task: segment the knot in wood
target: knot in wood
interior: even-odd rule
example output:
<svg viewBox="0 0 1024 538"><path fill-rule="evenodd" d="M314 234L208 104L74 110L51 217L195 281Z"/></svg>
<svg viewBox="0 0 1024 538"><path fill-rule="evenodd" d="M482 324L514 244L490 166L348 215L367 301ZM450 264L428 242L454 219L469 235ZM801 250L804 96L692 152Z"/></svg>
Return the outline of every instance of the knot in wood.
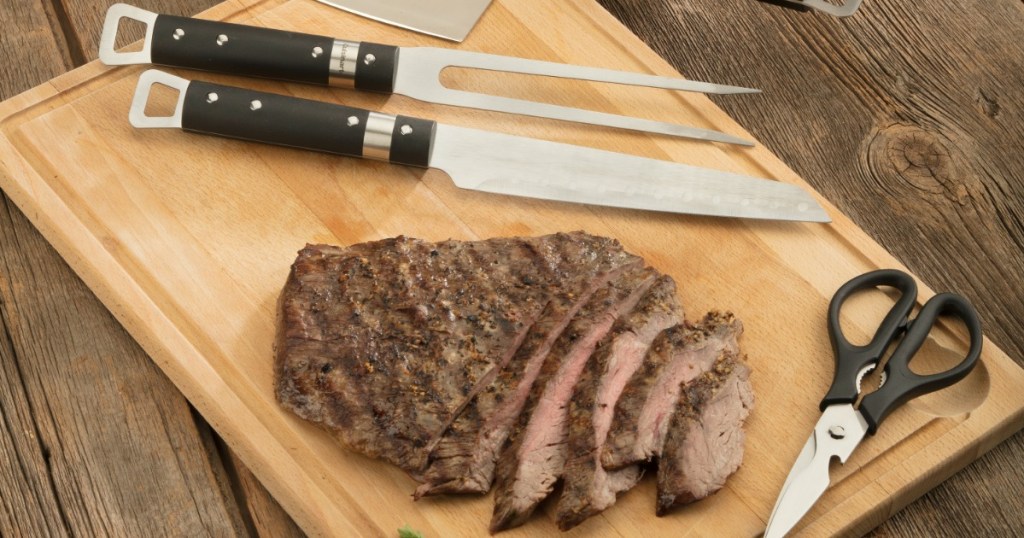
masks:
<svg viewBox="0 0 1024 538"><path fill-rule="evenodd" d="M962 170L960 154L949 140L940 134L911 125L895 124L880 129L870 144L870 162L875 166L873 172L891 181L899 180L915 190L945 197L959 204L966 203L969 193Z"/></svg>

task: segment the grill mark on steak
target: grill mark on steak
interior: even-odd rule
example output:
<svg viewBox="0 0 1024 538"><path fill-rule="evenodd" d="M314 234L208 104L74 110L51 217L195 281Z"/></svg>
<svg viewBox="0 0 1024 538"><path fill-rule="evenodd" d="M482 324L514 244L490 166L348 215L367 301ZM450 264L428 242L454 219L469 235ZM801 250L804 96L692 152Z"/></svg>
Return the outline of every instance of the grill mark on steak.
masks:
<svg viewBox="0 0 1024 538"><path fill-rule="evenodd" d="M279 302L279 336L276 342L276 388L279 401L301 417L324 425L354 450L392 463L415 475L427 462L425 446L445 428L496 366L511 357L520 338L553 294L577 289L595 273L638 258L624 253L616 241L576 232L528 239L517 238L432 243L401 237L348 247L308 246L299 253Z"/></svg>
<svg viewBox="0 0 1024 538"><path fill-rule="evenodd" d="M647 461L660 454L669 423L683 385L709 370L723 350L738 351L737 339L742 331L742 324L730 313L711 312L697 325L685 323L666 330L655 339L641 368L636 371L623 391L616 405L611 428L602 453L602 464L607 469L618 469L634 463Z"/></svg>
<svg viewBox="0 0 1024 538"><path fill-rule="evenodd" d="M568 407L575 385L597 345L608 333L617 319L634 308L642 296L655 282L654 270L636 268L624 272L595 294L580 311L549 353L530 399L530 413L521 415L520 426L512 435L510 444L499 457L496 472L495 506L490 528L493 533L523 523L538 505L551 491L556 481L561 477L566 454Z"/></svg>
<svg viewBox="0 0 1024 538"><path fill-rule="evenodd" d="M743 458L745 435L743 424L753 406L753 394L749 380L750 368L734 354L727 351L720 358L713 369L699 378L683 391L669 430L657 472L657 515L662 516L675 506L689 503L705 498L721 489L729 476L739 468Z"/></svg>
<svg viewBox="0 0 1024 538"><path fill-rule="evenodd" d="M569 530L615 503L617 494L635 486L643 474L638 464L607 472L600 463L600 454L611 425L615 403L632 375L641 364L653 340L662 331L683 322L683 311L676 298L676 284L670 277L662 275L645 294L633 311L619 319L594 354L577 384L570 406L567 446L568 454L563 475L563 487L556 511L556 522L561 530Z"/></svg>

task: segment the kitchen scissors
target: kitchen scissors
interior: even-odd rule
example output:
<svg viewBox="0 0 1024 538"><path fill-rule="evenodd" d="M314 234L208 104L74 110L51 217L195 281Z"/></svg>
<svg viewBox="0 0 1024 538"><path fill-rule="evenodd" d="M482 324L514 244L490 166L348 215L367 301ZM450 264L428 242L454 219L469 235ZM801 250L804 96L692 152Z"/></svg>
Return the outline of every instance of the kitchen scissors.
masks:
<svg viewBox="0 0 1024 538"><path fill-rule="evenodd" d="M834 457L844 463L867 434L874 435L882 421L895 409L912 398L948 387L965 378L975 366L981 353L983 337L979 317L968 301L959 295L948 293L938 294L925 303L915 319L909 317L917 299L917 285L910 275L898 270L878 270L856 277L839 288L828 308L828 328L835 359L835 372L832 384L820 405L822 415L786 479L768 523L764 538L780 537L790 531L817 501L829 486L829 464ZM939 317L944 315L956 316L967 326L970 342L966 357L958 364L943 372L921 376L912 372L909 363L925 341ZM885 317L870 342L863 346L851 344L841 330L840 311L845 301L856 292L880 286L892 287L899 291L900 297ZM856 408L861 379L880 364L883 369L878 390L864 396ZM881 357L894 342L896 346L887 360Z"/></svg>

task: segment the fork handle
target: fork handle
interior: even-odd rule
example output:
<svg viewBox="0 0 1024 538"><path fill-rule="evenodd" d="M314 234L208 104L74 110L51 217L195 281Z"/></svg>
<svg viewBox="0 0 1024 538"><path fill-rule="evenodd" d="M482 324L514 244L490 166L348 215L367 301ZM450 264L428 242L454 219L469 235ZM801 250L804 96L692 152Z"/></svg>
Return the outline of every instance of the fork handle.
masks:
<svg viewBox="0 0 1024 538"><path fill-rule="evenodd" d="M155 18L151 40L151 60L154 64L238 75L277 79L322 85L340 86L385 93L393 93L399 52L399 47L368 42L353 42L322 36L238 24L161 14Z"/></svg>

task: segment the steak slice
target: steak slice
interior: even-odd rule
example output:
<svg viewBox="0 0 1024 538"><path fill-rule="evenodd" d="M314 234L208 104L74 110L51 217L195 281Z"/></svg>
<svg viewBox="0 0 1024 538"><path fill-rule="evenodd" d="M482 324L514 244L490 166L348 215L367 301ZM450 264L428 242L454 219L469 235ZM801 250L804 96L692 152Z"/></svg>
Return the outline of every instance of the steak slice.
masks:
<svg viewBox="0 0 1024 538"><path fill-rule="evenodd" d="M400 237L342 248L311 244L299 252L279 300L277 339L275 343L275 381L278 400L299 416L327 427L349 448L392 463L416 475L427 462L426 445L445 429L494 369L510 360L532 325L555 294L582 294L598 275L638 261L613 240L577 232L532 238L503 238L480 241L447 241L436 243Z"/></svg>
<svg viewBox="0 0 1024 538"><path fill-rule="evenodd" d="M712 368L719 356L726 351L738 353L737 339L742 331L742 324L730 313L711 312L697 325L686 323L667 329L655 339L642 366L635 372L616 403L613 421L601 457L605 469L616 469L652 459L660 454L665 436L683 386Z"/></svg>
<svg viewBox="0 0 1024 538"><path fill-rule="evenodd" d="M542 364L559 337L592 295L621 272L621 268L599 275L582 294L565 293L556 295L546 307L511 360L497 371L485 390L476 393L476 397L436 442L428 446L430 462L422 477L423 483L413 495L418 499L424 496L453 493L486 493L492 485L495 464L499 451L525 404L534 381L540 373Z"/></svg>
<svg viewBox="0 0 1024 538"><path fill-rule="evenodd" d="M734 354L726 351L716 363L713 369L700 377L683 391L667 435L657 474L657 516L665 515L672 507L702 499L716 492L724 486L727 478L739 468L743 458L745 435L743 424L753 405L753 393L749 380L750 368Z"/></svg>
<svg viewBox="0 0 1024 538"><path fill-rule="evenodd" d="M655 271L635 269L625 271L606 286L594 294L553 346L544 363L535 388L530 395L530 413L521 415L520 428L512 434L511 443L499 458L496 471L495 508L490 527L493 532L521 524L551 491L556 481L561 477L566 451L568 405L577 381L597 345L611 329L616 319L632 310L655 281Z"/></svg>
<svg viewBox="0 0 1024 538"><path fill-rule="evenodd" d="M563 487L556 511L556 520L560 529L567 531L615 503L617 494L633 487L643 475L638 464L607 472L600 463L600 454L611 425L615 404L626 384L642 362L652 342L659 333L682 322L684 313L676 298L676 284L670 277L662 275L649 289L632 312L620 318L595 352L576 386L570 406L567 447L568 455L563 475Z"/></svg>

